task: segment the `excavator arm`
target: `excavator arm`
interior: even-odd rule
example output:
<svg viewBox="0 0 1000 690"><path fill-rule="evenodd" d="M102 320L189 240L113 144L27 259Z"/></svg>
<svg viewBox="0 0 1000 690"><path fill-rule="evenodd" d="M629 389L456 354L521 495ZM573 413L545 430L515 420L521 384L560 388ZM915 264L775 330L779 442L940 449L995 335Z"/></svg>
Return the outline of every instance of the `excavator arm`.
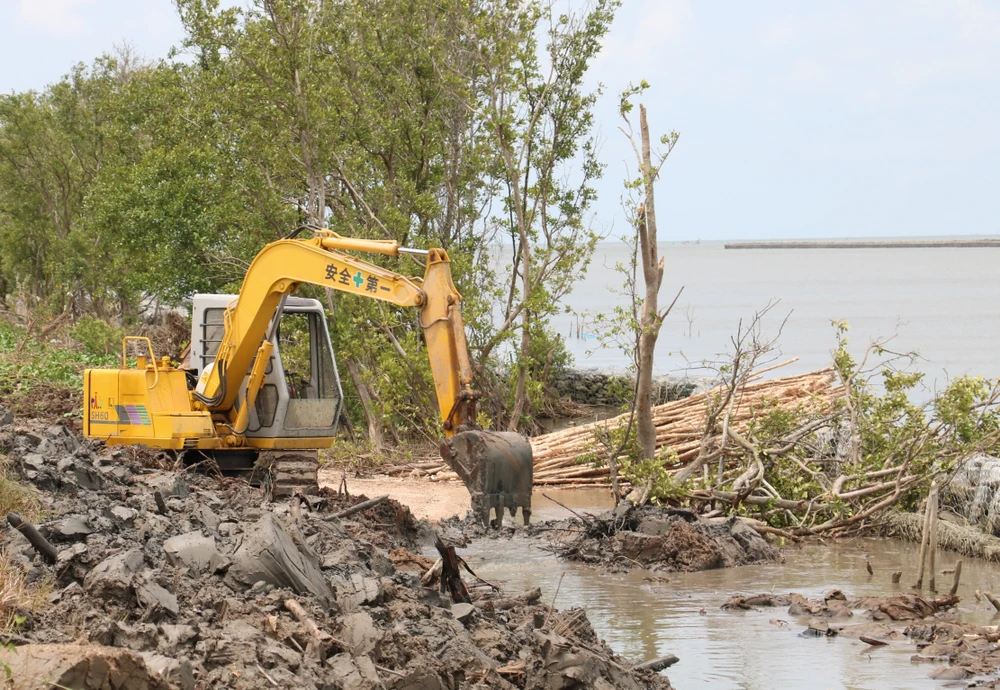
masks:
<svg viewBox="0 0 1000 690"><path fill-rule="evenodd" d="M157 361L147 338L148 356L137 357L135 368L127 369L124 346L121 370L85 370L85 435L118 444L139 443L172 449L242 453L249 449L271 448L275 450L266 460L272 489L316 486L316 458L302 459L295 451L316 449L325 438L246 438L251 413L264 382L284 301L304 283L417 309L426 343L445 437L440 447L441 455L469 488L473 512L486 524L492 509L501 525L503 510L521 508L526 525L530 516L533 468L531 445L516 433L483 431L476 427L476 393L472 387L472 370L460 307L461 297L453 284L449 257L443 249L411 250L393 241L352 239L324 230L307 239L284 239L268 245L252 261L236 299L223 311L224 332L213 362L204 369L195 391L189 391L186 373L172 367L168 357ZM425 255L426 266L423 278L404 277L347 252L365 252L396 256L407 253ZM270 446L252 444L262 440L279 441Z"/></svg>
<svg viewBox="0 0 1000 690"><path fill-rule="evenodd" d="M240 433L245 429L248 409L254 404L271 350L270 335L285 296L307 283L407 307L417 308L427 347L445 436L451 437L459 427L475 425L475 393L472 388L472 371L460 306L461 298L452 280L449 255L442 249L426 250L426 270L422 280L400 275L345 252L358 251L396 256L406 252L424 254L422 250L408 250L394 241L345 238L324 230L311 239L283 239L268 245L255 257L246 274L237 299L224 313L225 333L212 368L206 372L196 396L196 406L227 418L225 426ZM236 404L245 371L250 373L244 403ZM228 372L238 372L237 376L229 377Z"/></svg>

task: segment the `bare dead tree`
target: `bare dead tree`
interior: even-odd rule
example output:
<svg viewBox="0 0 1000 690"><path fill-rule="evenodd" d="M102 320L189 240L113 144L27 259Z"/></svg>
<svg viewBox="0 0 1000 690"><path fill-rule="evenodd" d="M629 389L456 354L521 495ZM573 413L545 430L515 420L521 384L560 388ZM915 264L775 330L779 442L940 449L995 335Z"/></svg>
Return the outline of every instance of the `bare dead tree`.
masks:
<svg viewBox="0 0 1000 690"><path fill-rule="evenodd" d="M640 178L632 184L641 191L642 200L636 212L634 225L637 238L637 246L641 261L644 295L638 316L637 378L635 394L635 403L638 440L643 459L654 459L656 454L656 431L652 417L652 378L655 347L662 324L676 302L680 292L666 309L659 310L658 295L662 283L665 266L664 258L658 256L655 198L655 183L663 164L677 143L679 136L675 131L660 138L666 149L653 155L645 105L639 104L639 142L637 143L629 116L632 106L629 99L649 86L643 81L639 87L631 87L621 95L620 114L625 124L619 128L631 143L640 171Z"/></svg>

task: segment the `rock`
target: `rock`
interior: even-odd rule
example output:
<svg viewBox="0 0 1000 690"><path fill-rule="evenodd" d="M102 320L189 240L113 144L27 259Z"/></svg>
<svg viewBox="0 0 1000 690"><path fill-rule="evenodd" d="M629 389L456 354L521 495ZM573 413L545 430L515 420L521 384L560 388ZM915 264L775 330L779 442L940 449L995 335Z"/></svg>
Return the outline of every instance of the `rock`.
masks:
<svg viewBox="0 0 1000 690"><path fill-rule="evenodd" d="M372 652L382 637L381 631L376 627L370 614L364 611L360 611L345 616L341 622L342 631L340 636L349 650L356 655L366 655Z"/></svg>
<svg viewBox="0 0 1000 690"><path fill-rule="evenodd" d="M105 517L120 526L126 526L130 527L133 525L138 513L134 509L123 506L116 506L104 512Z"/></svg>
<svg viewBox="0 0 1000 690"><path fill-rule="evenodd" d="M195 627L191 625L162 624L159 629L163 637L160 647L160 650L171 654L176 654L182 647L197 639L198 633Z"/></svg>
<svg viewBox="0 0 1000 690"><path fill-rule="evenodd" d="M394 677L388 686L392 690L446 690L439 677L428 671L422 670L417 670L411 672L403 677Z"/></svg>
<svg viewBox="0 0 1000 690"><path fill-rule="evenodd" d="M172 686L186 690L195 690L195 679L190 662L186 660L180 660L148 652L140 653L150 673L167 682Z"/></svg>
<svg viewBox="0 0 1000 690"><path fill-rule="evenodd" d="M340 653L329 660L330 672L331 677L338 679L340 686L343 690L371 690L382 686L377 672L372 661L366 656L351 657L348 653Z"/></svg>
<svg viewBox="0 0 1000 690"><path fill-rule="evenodd" d="M461 603L457 603L452 605L451 611L454 617L459 621L466 622L477 609L471 604Z"/></svg>
<svg viewBox="0 0 1000 690"><path fill-rule="evenodd" d="M354 573L349 580L343 580L337 583L337 598L346 613L356 610L363 605L372 605L378 603L382 598L384 593L379 581L375 578L363 576L359 573Z"/></svg>
<svg viewBox="0 0 1000 690"><path fill-rule="evenodd" d="M283 666L293 671L298 668L302 660L302 655L283 644L268 640L259 654L262 665L266 668L272 668L278 666Z"/></svg>
<svg viewBox="0 0 1000 690"><path fill-rule="evenodd" d="M221 562L221 555L218 551L214 538L204 536L199 532L189 532L171 538L164 542L163 547L169 562L176 567L185 566L196 572L202 572L207 571Z"/></svg>
<svg viewBox="0 0 1000 690"><path fill-rule="evenodd" d="M943 666L934 670L929 674L929 678L939 680L961 680L966 678L971 674L964 668L957 666L947 667Z"/></svg>
<svg viewBox="0 0 1000 690"><path fill-rule="evenodd" d="M175 595L151 580L140 584L135 587L137 600L141 605L154 612L158 609L166 612L175 617L178 615L179 611L178 601Z"/></svg>
<svg viewBox="0 0 1000 690"><path fill-rule="evenodd" d="M55 542L81 541L94 532L94 531L87 521L78 517L67 517L41 526L40 530L46 537Z"/></svg>
<svg viewBox="0 0 1000 690"><path fill-rule="evenodd" d="M280 524L275 516L269 513L265 515L250 529L232 558L232 566L229 571L235 580L247 586L251 586L260 580L279 587L288 587L300 594L312 594L326 608L332 607L335 602L335 595L319 568L312 558L302 550Z"/></svg>
<svg viewBox="0 0 1000 690"><path fill-rule="evenodd" d="M96 565L86 576L84 580L84 588L89 594L106 599L116 599L120 601L126 601L130 595L134 576L143 569L144 559L142 552L138 549L134 549L108 558Z"/></svg>
<svg viewBox="0 0 1000 690"><path fill-rule="evenodd" d="M164 499L171 497L185 498L190 495L190 490L188 485L181 475L173 474L158 474L144 480L149 488L150 493L158 491Z"/></svg>
<svg viewBox="0 0 1000 690"><path fill-rule="evenodd" d="M113 689L146 690L170 690L168 683L147 667L143 657L128 650L96 645L64 645L28 644L12 649L0 648L0 659L10 670L11 685L6 686L19 690L32 690L55 687L79 690L109 690Z"/></svg>
<svg viewBox="0 0 1000 690"><path fill-rule="evenodd" d="M14 420L13 414L11 412L1 405L0 406L0 428L12 425Z"/></svg>

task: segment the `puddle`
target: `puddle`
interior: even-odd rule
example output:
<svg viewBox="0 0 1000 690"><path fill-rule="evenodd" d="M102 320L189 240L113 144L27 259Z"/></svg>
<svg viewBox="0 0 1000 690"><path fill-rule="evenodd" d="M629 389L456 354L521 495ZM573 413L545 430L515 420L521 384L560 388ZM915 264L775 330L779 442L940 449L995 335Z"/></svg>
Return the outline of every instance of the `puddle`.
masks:
<svg viewBox="0 0 1000 690"><path fill-rule="evenodd" d="M784 549L785 564L744 567L685 574L639 571L612 575L593 567L561 561L538 547L537 543L519 537L498 543L483 539L459 551L483 578L502 582L510 594L541 586L545 603L551 602L561 575L565 572L556 602L557 608L586 607L595 630L621 655L639 662L673 652L681 661L665 672L676 689L803 689L942 689L948 684L927 678L938 663L911 663L916 647L906 640L876 650L859 641L845 638L804 638L797 635L808 625L808 618L792 619L784 608L745 612L723 612L720 607L733 593L796 592L815 598L836 587L851 596L886 595L896 591L907 591L916 578L919 545L901 541L864 539ZM974 589L998 591L1000 569L986 563L965 558L963 568L959 610L963 620L981 624L996 624L992 605L974 600ZM953 577L939 572L953 567L959 556L941 551L938 555L938 590L947 593ZM903 570L901 585L891 585L891 573ZM865 566L867 553L875 574L869 577ZM772 618L789 622L784 628L771 623ZM848 624L867 622L858 613ZM667 582L648 582L650 576L667 578Z"/></svg>

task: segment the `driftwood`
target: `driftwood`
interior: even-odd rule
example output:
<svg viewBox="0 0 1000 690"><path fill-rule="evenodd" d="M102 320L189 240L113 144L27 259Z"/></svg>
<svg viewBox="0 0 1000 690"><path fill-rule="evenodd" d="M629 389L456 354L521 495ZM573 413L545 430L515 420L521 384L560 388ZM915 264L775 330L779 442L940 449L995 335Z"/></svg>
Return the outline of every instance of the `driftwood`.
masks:
<svg viewBox="0 0 1000 690"><path fill-rule="evenodd" d="M994 607L1000 613L1000 601L993 595L989 591L984 591L983 595Z"/></svg>
<svg viewBox="0 0 1000 690"><path fill-rule="evenodd" d="M648 670L658 672L673 665L679 661L679 658L672 654L669 654L658 658L633 666L633 670Z"/></svg>
<svg viewBox="0 0 1000 690"><path fill-rule="evenodd" d="M321 661L325 660L328 648L333 644L345 648L345 643L321 629L300 604L293 599L287 599L283 602L285 607L298 621L304 625L311 637L309 647L314 647L316 655Z"/></svg>
<svg viewBox="0 0 1000 690"><path fill-rule="evenodd" d="M389 496L387 494L379 497L360 503L332 515L329 519L338 519L348 517L355 514L376 506L388 500Z"/></svg>
<svg viewBox="0 0 1000 690"><path fill-rule="evenodd" d="M508 597L491 600L486 601L495 611L501 611L510 609L528 604L532 604L538 601L541 596L541 590L537 587L521 595L513 597Z"/></svg>
<svg viewBox="0 0 1000 690"><path fill-rule="evenodd" d="M471 598L467 588L461 577L459 561L453 545L447 545L439 538L435 541L435 546L441 557L442 562L440 580L440 591L449 593L453 602L458 603L471 603Z"/></svg>

